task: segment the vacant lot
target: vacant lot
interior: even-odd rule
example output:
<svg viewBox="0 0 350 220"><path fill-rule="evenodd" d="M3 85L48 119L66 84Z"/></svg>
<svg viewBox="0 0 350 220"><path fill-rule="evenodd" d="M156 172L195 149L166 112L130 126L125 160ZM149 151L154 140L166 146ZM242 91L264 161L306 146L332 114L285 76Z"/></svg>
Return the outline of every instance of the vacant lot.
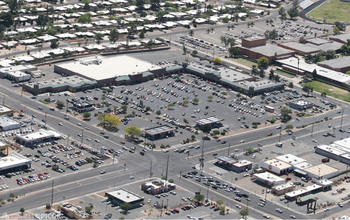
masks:
<svg viewBox="0 0 350 220"><path fill-rule="evenodd" d="M305 84L310 86L313 87L314 91L321 93L325 92L327 95L347 102L350 102L349 93L347 90L341 89L337 87L321 82L317 81L313 81Z"/></svg>
<svg viewBox="0 0 350 220"><path fill-rule="evenodd" d="M307 14L308 17L322 22L324 17L327 17L326 22L337 22L335 21L347 23L350 21L349 13L350 9L350 3L345 3L338 0L330 0L329 2L325 3L314 10Z"/></svg>

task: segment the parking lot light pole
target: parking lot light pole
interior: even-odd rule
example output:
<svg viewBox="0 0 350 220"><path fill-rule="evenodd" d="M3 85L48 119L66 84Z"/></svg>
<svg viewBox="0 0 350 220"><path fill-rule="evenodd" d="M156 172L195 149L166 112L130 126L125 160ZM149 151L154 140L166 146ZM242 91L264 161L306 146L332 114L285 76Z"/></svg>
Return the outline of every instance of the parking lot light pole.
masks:
<svg viewBox="0 0 350 220"><path fill-rule="evenodd" d="M81 144L82 146L83 144L83 133L84 129L82 129Z"/></svg>
<svg viewBox="0 0 350 220"><path fill-rule="evenodd" d="M230 155L230 144L229 142L228 153L228 158Z"/></svg>
<svg viewBox="0 0 350 220"><path fill-rule="evenodd" d="M47 112L45 112L45 130L46 128L46 124L47 116Z"/></svg>

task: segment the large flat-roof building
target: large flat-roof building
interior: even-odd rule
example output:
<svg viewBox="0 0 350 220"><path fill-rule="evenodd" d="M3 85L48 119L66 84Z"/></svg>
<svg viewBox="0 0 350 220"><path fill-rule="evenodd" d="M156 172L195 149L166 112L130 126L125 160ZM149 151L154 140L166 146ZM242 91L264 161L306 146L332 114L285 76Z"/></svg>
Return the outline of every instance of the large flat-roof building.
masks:
<svg viewBox="0 0 350 220"><path fill-rule="evenodd" d="M134 193L124 189L119 189L114 191L108 192L106 192L105 195L111 202L113 204L120 206L124 203L128 203L131 205L131 209L137 208L141 206L141 204L144 200L144 197L142 197Z"/></svg>
<svg viewBox="0 0 350 220"><path fill-rule="evenodd" d="M31 93L35 95L43 93L53 93L65 91L76 92L93 88L97 85L97 81L88 79L86 78L75 75L76 76L72 76L57 78L58 79L45 80L38 82L33 83L33 82L21 84L24 90Z"/></svg>
<svg viewBox="0 0 350 220"><path fill-rule="evenodd" d="M295 55L295 51L283 48L275 45L269 44L266 43L266 39L264 38L260 38L252 37L250 38L244 38L243 37L241 46L237 46L236 48L240 48L241 54L250 58L256 60L262 57L266 57L269 61L269 63L271 63L273 59L284 59Z"/></svg>
<svg viewBox="0 0 350 220"><path fill-rule="evenodd" d="M307 172L308 177L313 178L321 179L321 178L325 179L329 179L339 174L339 170L328 165L324 164L320 164L318 165L317 165L304 169L305 172Z"/></svg>
<svg viewBox="0 0 350 220"><path fill-rule="evenodd" d="M31 160L24 156L16 152L11 152L11 155L3 157L0 157L0 174L5 174L7 173L21 170L25 170L31 167Z"/></svg>
<svg viewBox="0 0 350 220"><path fill-rule="evenodd" d="M19 129L21 126L20 122L18 122L18 121L8 117L9 116L0 116L0 131L6 131L10 130Z"/></svg>
<svg viewBox="0 0 350 220"><path fill-rule="evenodd" d="M135 58L125 55L116 56L110 57L106 57L97 55L97 56L86 57L72 61L62 63L54 65L54 70L56 73L63 74L68 76L75 75L83 77L97 82L98 86L110 85L114 84L116 79L120 77L127 77L134 83L143 82L142 73L146 71L152 71L163 70L160 66Z"/></svg>
<svg viewBox="0 0 350 220"><path fill-rule="evenodd" d="M25 134L17 134L16 137L18 143L25 145L34 145L39 143L46 142L60 138L61 136L60 134L52 130L50 130L40 129L36 132Z"/></svg>
<svg viewBox="0 0 350 220"><path fill-rule="evenodd" d="M285 69L289 71L302 73L304 74L309 73L311 74L315 69L317 73L317 78L337 85L344 88L350 88L350 75L349 75L322 67L315 64L311 64L307 63L304 61L294 57L290 58L289 58L281 60L277 60L277 62L281 65L283 69Z"/></svg>
<svg viewBox="0 0 350 220"><path fill-rule="evenodd" d="M12 81L17 82L21 82L30 80L31 77L29 73L32 71L38 70L37 69L37 67L33 65L19 65L15 66L12 66L8 67L0 68L0 77L2 78L6 78Z"/></svg>
<svg viewBox="0 0 350 220"><path fill-rule="evenodd" d="M343 33L345 34L341 34L333 35L329 36L329 39L335 41L336 41L343 44L347 44L347 40L350 39L350 33Z"/></svg>
<svg viewBox="0 0 350 220"><path fill-rule="evenodd" d="M327 60L320 62L316 63L320 66L337 71L345 73L349 70L350 70L350 57L346 56L343 57L335 59Z"/></svg>
<svg viewBox="0 0 350 220"><path fill-rule="evenodd" d="M282 43L278 44L278 46L289 50L295 51L296 54L303 55L313 54L317 53L321 51L320 49L317 49L308 45L296 42L285 42L287 43Z"/></svg>

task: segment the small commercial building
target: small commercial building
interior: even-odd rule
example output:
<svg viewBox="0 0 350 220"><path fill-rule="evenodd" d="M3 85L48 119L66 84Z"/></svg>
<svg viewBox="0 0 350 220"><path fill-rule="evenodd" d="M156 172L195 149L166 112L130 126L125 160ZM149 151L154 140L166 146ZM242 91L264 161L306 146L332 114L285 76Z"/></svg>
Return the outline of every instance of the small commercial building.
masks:
<svg viewBox="0 0 350 220"><path fill-rule="evenodd" d="M7 116L0 116L0 131L7 131L17 129L19 129L21 126L20 122L17 121Z"/></svg>
<svg viewBox="0 0 350 220"><path fill-rule="evenodd" d="M2 115L13 116L14 110L11 108L5 105L0 105L0 115Z"/></svg>
<svg viewBox="0 0 350 220"><path fill-rule="evenodd" d="M270 187L281 185L285 183L285 179L279 177L275 175L268 172L263 172L265 173L257 173L252 175L255 177L255 181L262 183Z"/></svg>
<svg viewBox="0 0 350 220"><path fill-rule="evenodd" d="M39 129L39 131L31 133L25 134L17 134L16 136L17 142L23 145L28 146L33 146L39 143L47 142L53 140L59 139L61 136L60 134L52 130Z"/></svg>
<svg viewBox="0 0 350 220"><path fill-rule="evenodd" d="M339 170L328 165L324 164L320 164L312 167L309 167L303 170L306 172L307 172L308 177L312 178L321 179L329 179L339 175Z"/></svg>
<svg viewBox="0 0 350 220"><path fill-rule="evenodd" d="M94 104L92 103L90 103L86 101L76 100L78 101L74 102L72 107L70 108L73 110L80 113L87 112L95 110Z"/></svg>
<svg viewBox="0 0 350 220"><path fill-rule="evenodd" d="M16 66L12 66L8 67L0 68L0 77L2 78L6 78L12 81L17 82L21 82L30 80L31 77L30 72L33 71L37 70L37 67L33 65L18 65Z"/></svg>
<svg viewBox="0 0 350 220"><path fill-rule="evenodd" d="M146 193L154 195L164 193L176 189L176 184L168 182L167 180L159 179L153 179L141 184L141 190L142 190Z"/></svg>
<svg viewBox="0 0 350 220"><path fill-rule="evenodd" d="M145 137L150 140L156 140L164 138L172 137L175 136L175 128L171 127L167 125L156 126L158 127L149 128L145 129Z"/></svg>
<svg viewBox="0 0 350 220"><path fill-rule="evenodd" d="M66 216L75 219L89 219L90 217L90 215L84 211L82 207L78 205L76 206L73 205L69 203L63 203L60 211Z"/></svg>
<svg viewBox="0 0 350 220"><path fill-rule="evenodd" d="M293 183L287 183L283 184L272 187L271 192L273 194L277 196L279 196L289 192L293 191L295 186L294 185Z"/></svg>
<svg viewBox="0 0 350 220"><path fill-rule="evenodd" d="M115 206L120 206L124 203L129 203L131 206L130 210L131 209L132 209L140 207L142 202L144 201L144 197L142 197L132 192L128 191L124 189L119 189L114 191L108 192L106 192L105 195L111 203L117 205Z"/></svg>
<svg viewBox="0 0 350 220"><path fill-rule="evenodd" d="M291 172L293 170L293 166L290 164L280 160L273 158L274 159L270 159L263 161L260 162L260 167L268 171L269 172L274 173L278 175L280 175Z"/></svg>
<svg viewBox="0 0 350 220"><path fill-rule="evenodd" d="M307 100L301 99L297 100L295 100L288 103L289 107L294 109L297 110L302 111L313 107L313 103Z"/></svg>
<svg viewBox="0 0 350 220"><path fill-rule="evenodd" d="M224 156L219 156L217 159L216 165L225 169L227 169L238 173L245 172L252 169L253 163L253 162L246 160L237 160L230 157Z"/></svg>
<svg viewBox="0 0 350 220"><path fill-rule="evenodd" d="M25 170L31 167L31 160L24 156L16 152L11 152L11 155L3 157L0 157L0 174L3 175L12 172L23 170Z"/></svg>
<svg viewBox="0 0 350 220"><path fill-rule="evenodd" d="M201 119L195 121L197 127L202 128L206 125L209 124L214 128L219 128L221 125L221 120L219 118L212 116L213 117L209 117Z"/></svg>
<svg viewBox="0 0 350 220"><path fill-rule="evenodd" d="M297 190L289 192L285 194L285 198L292 201L293 200L295 200L300 197L300 198L302 197L322 190L322 186L315 184L309 186L302 188L301 188Z"/></svg>

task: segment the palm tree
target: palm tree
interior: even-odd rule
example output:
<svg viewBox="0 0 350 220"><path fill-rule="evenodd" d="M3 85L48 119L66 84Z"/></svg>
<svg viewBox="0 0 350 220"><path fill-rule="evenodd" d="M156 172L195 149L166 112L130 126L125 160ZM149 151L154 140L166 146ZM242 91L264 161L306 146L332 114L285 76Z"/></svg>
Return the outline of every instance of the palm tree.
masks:
<svg viewBox="0 0 350 220"><path fill-rule="evenodd" d="M208 29L206 31L208 35L210 33L210 29Z"/></svg>
<svg viewBox="0 0 350 220"><path fill-rule="evenodd" d="M211 33L215 32L214 31L214 28L211 28Z"/></svg>

